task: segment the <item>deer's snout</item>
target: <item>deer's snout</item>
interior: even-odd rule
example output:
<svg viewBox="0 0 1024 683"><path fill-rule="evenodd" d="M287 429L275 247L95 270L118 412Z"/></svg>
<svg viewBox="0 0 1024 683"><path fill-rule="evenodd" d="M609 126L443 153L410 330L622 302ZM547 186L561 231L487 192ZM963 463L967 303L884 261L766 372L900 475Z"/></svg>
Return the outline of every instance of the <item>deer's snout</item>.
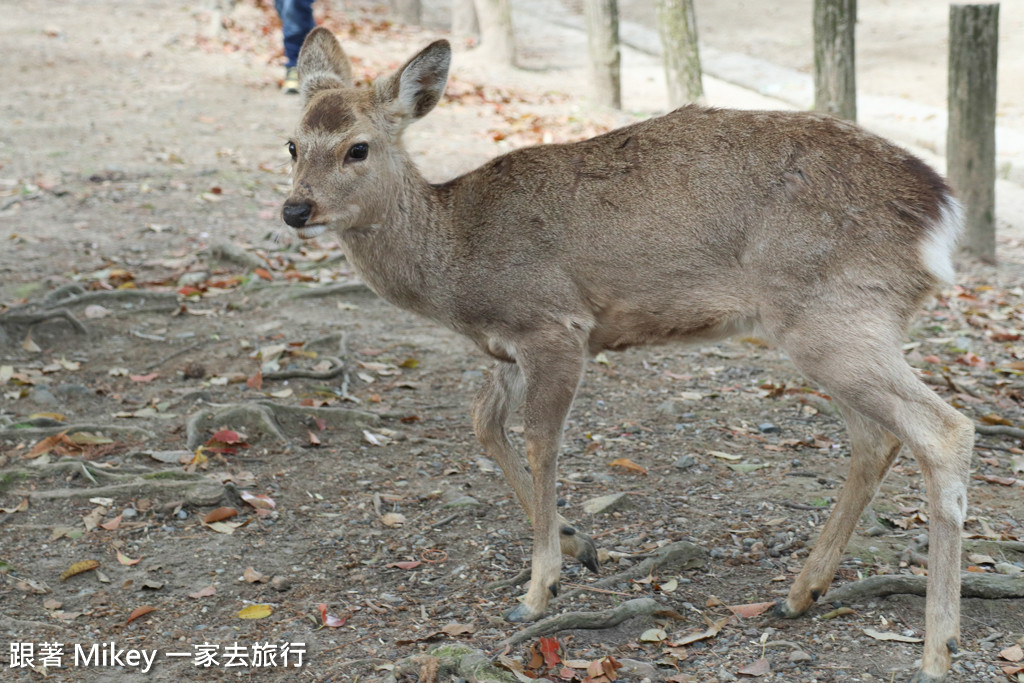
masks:
<svg viewBox="0 0 1024 683"><path fill-rule="evenodd" d="M313 209L312 203L306 200L287 200L283 207L282 216L285 223L294 228L300 228L304 226L311 216Z"/></svg>

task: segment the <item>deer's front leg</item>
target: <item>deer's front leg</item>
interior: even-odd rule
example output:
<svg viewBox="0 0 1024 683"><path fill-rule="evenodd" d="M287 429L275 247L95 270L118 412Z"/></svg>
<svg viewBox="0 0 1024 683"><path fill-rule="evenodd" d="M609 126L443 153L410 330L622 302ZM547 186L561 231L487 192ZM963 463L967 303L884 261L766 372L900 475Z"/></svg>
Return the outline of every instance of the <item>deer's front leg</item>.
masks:
<svg viewBox="0 0 1024 683"><path fill-rule="evenodd" d="M506 615L507 620L515 622L533 621L544 614L550 598L558 594L561 566L562 528L564 521L556 512L557 457L565 420L571 406L582 372L584 357L581 341L562 331L561 336L551 334L519 349L517 359L526 380L525 402L523 411L527 456L532 476L533 496L529 509L533 523L534 541L530 587L522 603Z"/></svg>

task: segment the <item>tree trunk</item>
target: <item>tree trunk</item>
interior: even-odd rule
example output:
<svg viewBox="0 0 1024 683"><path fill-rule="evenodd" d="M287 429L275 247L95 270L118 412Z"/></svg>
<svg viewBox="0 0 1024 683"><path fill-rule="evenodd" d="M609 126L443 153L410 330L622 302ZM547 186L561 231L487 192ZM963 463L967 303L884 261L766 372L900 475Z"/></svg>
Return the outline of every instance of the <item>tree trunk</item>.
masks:
<svg viewBox="0 0 1024 683"><path fill-rule="evenodd" d="M618 17L617 0L584 0L584 9L586 20L594 99L602 105L621 109L620 64L621 60L618 31Z"/></svg>
<svg viewBox="0 0 1024 683"><path fill-rule="evenodd" d="M855 35L856 13L856 0L815 0L813 21L814 35L814 73L815 95L814 109L852 121L856 120Z"/></svg>
<svg viewBox="0 0 1024 683"><path fill-rule="evenodd" d="M688 103L701 101L703 95L696 21L693 0L658 0L658 24L663 50L670 106L674 108Z"/></svg>
<svg viewBox="0 0 1024 683"><path fill-rule="evenodd" d="M514 37L509 0L475 0L476 11L480 26L481 38L480 54L486 59L511 66L515 64L515 48Z"/></svg>
<svg viewBox="0 0 1024 683"><path fill-rule="evenodd" d="M411 25L419 25L421 22L421 15L422 9L420 0L391 0L391 10L400 23Z"/></svg>
<svg viewBox="0 0 1024 683"><path fill-rule="evenodd" d="M966 234L961 243L961 250L990 263L995 263L995 119L999 4L979 5L950 5L950 26L948 84L947 172L951 184L965 206Z"/></svg>
<svg viewBox="0 0 1024 683"><path fill-rule="evenodd" d="M454 41L461 45L466 45L479 38L480 31L474 0L452 0L452 21L451 32Z"/></svg>

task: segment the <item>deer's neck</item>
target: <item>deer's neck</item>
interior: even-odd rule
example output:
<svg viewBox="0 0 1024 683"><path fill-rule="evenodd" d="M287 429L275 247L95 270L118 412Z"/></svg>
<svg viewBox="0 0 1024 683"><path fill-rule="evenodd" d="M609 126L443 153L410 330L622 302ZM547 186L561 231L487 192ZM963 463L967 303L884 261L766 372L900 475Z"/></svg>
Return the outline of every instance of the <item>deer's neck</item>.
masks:
<svg viewBox="0 0 1024 683"><path fill-rule="evenodd" d="M444 322L443 302L436 300L447 289L439 285L443 278L451 248L450 214L443 193L432 186L410 165L393 188L388 189L377 214L371 217L366 226L346 230L342 235L350 260L365 283L382 298L398 306Z"/></svg>

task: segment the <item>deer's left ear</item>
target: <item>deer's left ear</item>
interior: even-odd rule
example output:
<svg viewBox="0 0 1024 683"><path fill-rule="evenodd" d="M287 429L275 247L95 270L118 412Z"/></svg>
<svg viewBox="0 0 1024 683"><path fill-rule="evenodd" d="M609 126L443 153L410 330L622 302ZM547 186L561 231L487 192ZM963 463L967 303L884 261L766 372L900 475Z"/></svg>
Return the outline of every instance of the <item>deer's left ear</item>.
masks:
<svg viewBox="0 0 1024 683"><path fill-rule="evenodd" d="M352 87L353 79L349 59L333 34L326 28L318 27L309 33L303 43L297 62L301 92L304 102L308 102L313 95L322 90L331 88Z"/></svg>
<svg viewBox="0 0 1024 683"><path fill-rule="evenodd" d="M377 82L375 86L379 100L389 113L397 118L401 128L422 117L432 110L443 94L446 85L451 58L451 48L447 40L440 40L431 44L411 59L400 69L390 76Z"/></svg>

